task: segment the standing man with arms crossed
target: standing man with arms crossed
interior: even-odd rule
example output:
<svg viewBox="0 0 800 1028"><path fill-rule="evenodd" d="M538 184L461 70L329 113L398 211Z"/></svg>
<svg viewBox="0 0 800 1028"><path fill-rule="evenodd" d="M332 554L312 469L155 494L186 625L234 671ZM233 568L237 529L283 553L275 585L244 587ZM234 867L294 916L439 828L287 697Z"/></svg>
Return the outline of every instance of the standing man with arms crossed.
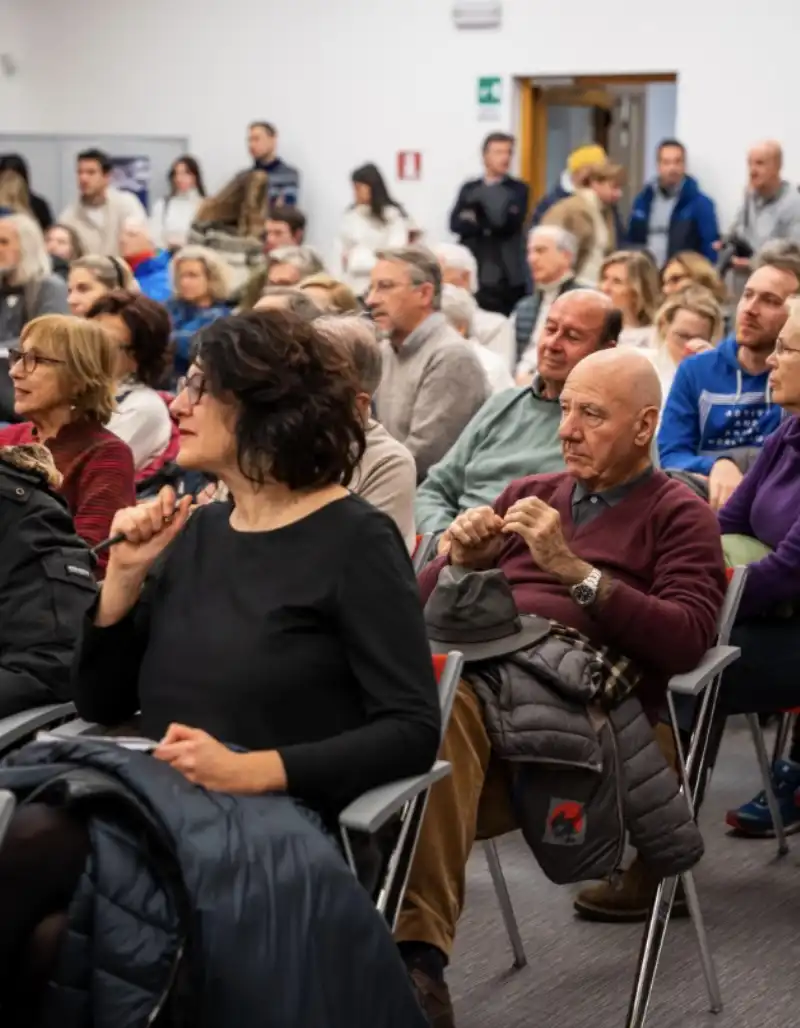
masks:
<svg viewBox="0 0 800 1028"><path fill-rule="evenodd" d="M513 154L514 137L503 133L490 133L483 143L484 176L468 181L462 186L450 219L450 229L473 253L478 263L479 275L479 288L476 299L480 308L509 315L518 301L525 295L525 270L523 256L522 232L528 205L528 185L509 174Z"/></svg>

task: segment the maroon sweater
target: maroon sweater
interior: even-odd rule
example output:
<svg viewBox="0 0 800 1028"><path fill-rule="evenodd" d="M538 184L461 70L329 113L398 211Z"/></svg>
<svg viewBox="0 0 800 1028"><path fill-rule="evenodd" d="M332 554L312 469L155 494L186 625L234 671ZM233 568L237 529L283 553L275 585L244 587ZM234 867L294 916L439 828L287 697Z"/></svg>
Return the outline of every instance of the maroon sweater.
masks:
<svg viewBox="0 0 800 1028"><path fill-rule="evenodd" d="M513 482L500 496L493 507L502 517L518 499L536 495L559 512L566 543L577 556L606 573L614 582L604 603L585 610L574 603L567 587L536 565L525 542L517 535L510 535L496 563L509 581L520 613L537 614L577 629L597 645L608 645L634 661L645 677L638 697L650 711L661 704L669 677L693 670L716 637L717 620L727 586L718 522L711 508L684 485L657 471L613 507L607 508L581 528L572 524L571 505L574 478L568 473L537 475ZM447 559L442 556L426 567L418 577L423 600L427 600Z"/></svg>
<svg viewBox="0 0 800 1028"><path fill-rule="evenodd" d="M109 537L111 523L116 512L121 508L134 505L136 501L133 456L127 444L94 420L82 420L65 425L55 437L47 440L46 444L63 479L60 490L73 516L76 532L90 547ZM0 445L15 445L39 441L32 423L26 422L0 430ZM98 571L102 574L109 554L107 550L99 559Z"/></svg>

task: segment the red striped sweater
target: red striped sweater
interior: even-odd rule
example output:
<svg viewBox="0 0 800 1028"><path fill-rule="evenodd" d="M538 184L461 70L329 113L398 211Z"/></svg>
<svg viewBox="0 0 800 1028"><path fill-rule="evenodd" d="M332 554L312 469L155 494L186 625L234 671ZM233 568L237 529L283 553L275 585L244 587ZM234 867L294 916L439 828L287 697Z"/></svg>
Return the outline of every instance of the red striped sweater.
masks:
<svg viewBox="0 0 800 1028"><path fill-rule="evenodd" d="M108 537L112 520L118 509L136 504L133 456L128 445L96 421L85 419L65 425L55 437L47 440L46 444L63 479L60 490L72 513L77 534L91 546ZM0 445L16 445L39 441L34 424L27 422L0 430ZM102 575L108 555L106 551L99 559L98 571Z"/></svg>

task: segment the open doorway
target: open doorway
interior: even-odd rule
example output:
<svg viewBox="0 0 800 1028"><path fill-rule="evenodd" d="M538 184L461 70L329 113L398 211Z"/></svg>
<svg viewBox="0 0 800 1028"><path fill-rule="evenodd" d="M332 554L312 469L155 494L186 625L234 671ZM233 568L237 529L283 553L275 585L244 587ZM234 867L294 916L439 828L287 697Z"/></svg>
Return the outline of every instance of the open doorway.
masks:
<svg viewBox="0 0 800 1028"><path fill-rule="evenodd" d="M612 161L626 167L627 181L620 207L625 212L630 210L631 202L654 171L654 153L659 140L675 135L677 80L675 73L609 76L581 76L566 78L527 78L518 80L520 122L518 135L522 178L529 184L533 205L559 182L570 152L583 144L596 143L604 148Z"/></svg>

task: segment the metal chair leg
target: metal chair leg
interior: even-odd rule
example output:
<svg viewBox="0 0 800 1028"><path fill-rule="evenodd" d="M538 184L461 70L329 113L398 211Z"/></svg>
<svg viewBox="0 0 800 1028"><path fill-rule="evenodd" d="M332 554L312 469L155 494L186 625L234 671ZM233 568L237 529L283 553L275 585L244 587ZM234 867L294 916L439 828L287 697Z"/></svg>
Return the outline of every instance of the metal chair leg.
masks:
<svg viewBox="0 0 800 1028"><path fill-rule="evenodd" d="M655 977L663 946L666 932L677 886L677 878L662 880L658 887L641 945L633 991L626 1020L626 1028L640 1028L644 1025L652 993Z"/></svg>
<svg viewBox="0 0 800 1028"><path fill-rule="evenodd" d="M786 837L785 828L776 796L774 790L771 769L769 763L763 733L756 713L746 715L754 744L764 789L773 823L778 844L778 855L783 857L788 851L788 845Z"/></svg>
<svg viewBox="0 0 800 1028"><path fill-rule="evenodd" d="M659 884L642 941L625 1028L642 1028L645 1022L678 883L678 878L664 879ZM690 811L694 817L694 803L708 763L719 683L713 683L703 695L691 738L688 754L684 754L680 738L677 716L673 696L668 692L667 704L678 756L678 770L682 791L686 798ZM684 878L688 903L697 935L703 967L713 1011L721 1009L720 991L692 876L687 873Z"/></svg>
<svg viewBox="0 0 800 1028"><path fill-rule="evenodd" d="M700 907L697 891L692 872L686 872L681 877L687 904L695 930L700 954L701 963L710 1001L710 1008L712 1013L719 1013L722 1009L722 999L720 986L709 944L705 926Z"/></svg>
<svg viewBox="0 0 800 1028"><path fill-rule="evenodd" d="M784 713L780 717L776 735L772 761L773 765L783 758L794 718L792 714L788 713Z"/></svg>
<svg viewBox="0 0 800 1028"><path fill-rule="evenodd" d="M527 965L527 958L522 941L507 884L494 840L484 840L483 848L507 933L514 956L513 966L519 970Z"/></svg>

